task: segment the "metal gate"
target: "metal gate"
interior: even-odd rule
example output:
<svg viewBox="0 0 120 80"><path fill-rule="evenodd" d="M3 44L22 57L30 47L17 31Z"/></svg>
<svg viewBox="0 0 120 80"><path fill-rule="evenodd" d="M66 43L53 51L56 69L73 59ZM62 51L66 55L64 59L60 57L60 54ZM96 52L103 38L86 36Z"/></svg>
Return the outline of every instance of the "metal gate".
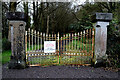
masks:
<svg viewBox="0 0 120 80"><path fill-rule="evenodd" d="M92 57L93 59L94 44L94 29L88 29L83 31L82 30L79 34L79 32L77 33L73 33L63 34L61 38L60 45L61 45L60 48L60 64L73 65L90 65L91 63Z"/></svg>
<svg viewBox="0 0 120 80"><path fill-rule="evenodd" d="M38 32L28 29L30 30L26 31L25 39L26 51L26 61L29 66L37 66L54 65L83 65L87 65L91 64L91 59L93 58L94 44L94 29L88 29L77 33L73 33L59 34L46 34L41 32L41 34L38 30ZM54 41L56 46L54 47L56 48L55 52L53 52L45 53L44 48L45 41Z"/></svg>

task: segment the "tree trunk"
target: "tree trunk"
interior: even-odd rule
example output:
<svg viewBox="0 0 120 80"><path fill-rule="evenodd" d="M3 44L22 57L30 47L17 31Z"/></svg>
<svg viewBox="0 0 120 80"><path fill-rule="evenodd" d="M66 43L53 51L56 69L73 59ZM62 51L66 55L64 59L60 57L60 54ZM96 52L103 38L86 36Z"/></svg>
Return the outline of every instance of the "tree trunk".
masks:
<svg viewBox="0 0 120 80"><path fill-rule="evenodd" d="M49 34L49 3L47 1L47 34Z"/></svg>
<svg viewBox="0 0 120 80"><path fill-rule="evenodd" d="M49 14L47 17L47 35L49 32Z"/></svg>
<svg viewBox="0 0 120 80"><path fill-rule="evenodd" d="M27 31L29 27L28 23L29 25L29 21L28 12L28 2L25 3L24 1L24 11L26 15L26 20L27 18L26 23L25 31L26 29Z"/></svg>
<svg viewBox="0 0 120 80"><path fill-rule="evenodd" d="M36 18L35 13L35 2L33 2L33 23L34 21L33 26L35 27L33 27L35 30L36 25L35 22L36 24L35 19L36 19L35 16Z"/></svg>

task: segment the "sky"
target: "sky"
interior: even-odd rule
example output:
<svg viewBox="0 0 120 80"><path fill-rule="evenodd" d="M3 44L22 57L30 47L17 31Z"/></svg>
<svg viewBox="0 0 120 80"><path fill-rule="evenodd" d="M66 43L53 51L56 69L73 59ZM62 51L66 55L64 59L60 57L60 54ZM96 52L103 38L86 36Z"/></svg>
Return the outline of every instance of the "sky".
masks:
<svg viewBox="0 0 120 80"><path fill-rule="evenodd" d="M18 0L20 1L24 1L29 2L36 1L49 2L72 2L77 1L82 2L86 0ZM19 1L17 0L0 0L0 1L5 2L11 2L9 1L14 2Z"/></svg>
<svg viewBox="0 0 120 80"><path fill-rule="evenodd" d="M74 4L72 6L80 5L81 4L85 4L83 3L87 0L69 0L63 1L59 0L57 1L60 2L72 2ZM23 12L23 9L19 7L23 7L23 5L19 4L17 8L18 8L17 11ZM28 2L31 2L30 7L34 6L32 4L33 0L29 0ZM40 4L41 0L35 0L33 1L38 1ZM50 2L53 1L54 2L58 0L55 0L51 0ZM18 0L18 2L21 1L23 0ZM47 1L49 2L49 0ZM26 0L26 1L27 1L28 0ZM47 0L45 0L45 1L46 1ZM90 0L90 1L91 1L92 0ZM22 1L22 3L23 3L23 2Z"/></svg>
<svg viewBox="0 0 120 80"><path fill-rule="evenodd" d="M19 0L21 1L25 1L29 2L36 1L49 2L81 2L79 3L86 1L84 0ZM116 2L120 1L120 0L86 0L90 2L96 1L94 2L108 2L106 1ZM9 1L13 2L16 2L18 0L0 0L0 1L5 2L11 2Z"/></svg>

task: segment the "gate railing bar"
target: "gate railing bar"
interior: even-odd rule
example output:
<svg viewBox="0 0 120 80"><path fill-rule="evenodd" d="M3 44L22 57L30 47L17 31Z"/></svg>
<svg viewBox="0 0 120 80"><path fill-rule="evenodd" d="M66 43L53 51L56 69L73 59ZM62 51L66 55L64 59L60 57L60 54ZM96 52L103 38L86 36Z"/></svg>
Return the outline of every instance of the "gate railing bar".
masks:
<svg viewBox="0 0 120 80"><path fill-rule="evenodd" d="M88 28L86 31L86 53L87 59L85 60L88 60Z"/></svg>
<svg viewBox="0 0 120 80"><path fill-rule="evenodd" d="M70 48L70 32L69 35L69 51L71 51Z"/></svg>
<svg viewBox="0 0 120 80"><path fill-rule="evenodd" d="M81 32L81 37L82 41L81 45L82 44L81 52L82 50L81 57L83 54L84 47L83 44L83 35L84 37L83 32ZM82 65L82 59L80 60L81 62Z"/></svg>
<svg viewBox="0 0 120 80"><path fill-rule="evenodd" d="M39 30L37 33L38 40L37 45L38 43L38 51L39 49Z"/></svg>
<svg viewBox="0 0 120 80"><path fill-rule="evenodd" d="M87 28L87 44L89 44L89 33ZM87 55L89 52L89 45L87 45Z"/></svg>
<svg viewBox="0 0 120 80"><path fill-rule="evenodd" d="M78 54L76 52L76 32L75 35L75 51L74 55ZM75 64L76 62L76 55L75 57Z"/></svg>
<svg viewBox="0 0 120 80"><path fill-rule="evenodd" d="M66 33L66 35L66 52L67 50L67 41L68 37Z"/></svg>
<svg viewBox="0 0 120 80"><path fill-rule="evenodd" d="M84 52L85 54L84 55L88 54L86 52L87 43L86 42L86 36L87 34L85 29L85 34L83 35L85 35L84 39L85 37L85 41L84 45L85 49Z"/></svg>
<svg viewBox="0 0 120 80"><path fill-rule="evenodd" d="M73 49L73 32L72 34L72 51Z"/></svg>
<svg viewBox="0 0 120 80"><path fill-rule="evenodd" d="M85 55L87 55L87 30L85 30Z"/></svg>
<svg viewBox="0 0 120 80"><path fill-rule="evenodd" d="M33 49L33 28L32 30L32 51Z"/></svg>
<svg viewBox="0 0 120 80"><path fill-rule="evenodd" d="M74 50L76 50L76 33L74 34L75 36L75 45Z"/></svg>
<svg viewBox="0 0 120 80"><path fill-rule="evenodd" d="M64 52L62 50L62 36L61 38L61 46L60 50L61 48L60 52ZM60 61L62 57L60 53ZM61 60L60 63L61 64L62 64Z"/></svg>
<svg viewBox="0 0 120 80"><path fill-rule="evenodd" d="M25 45L26 57L26 63L27 61L27 32L26 30L25 39Z"/></svg>
<svg viewBox="0 0 120 80"><path fill-rule="evenodd" d="M40 43L41 47L41 53L42 51L42 31L41 33L41 38L40 36L41 40L41 45Z"/></svg>
<svg viewBox="0 0 120 80"><path fill-rule="evenodd" d="M79 45L81 45L82 39L82 32L80 32L80 35L79 40L80 38L79 43L80 41ZM81 51L81 46L79 50ZM81 54L81 53L80 52L80 54Z"/></svg>
<svg viewBox="0 0 120 80"><path fill-rule="evenodd" d="M83 43L82 45L83 42L83 32L81 30L81 43L82 47L81 48L82 53L83 51Z"/></svg>
<svg viewBox="0 0 120 80"><path fill-rule="evenodd" d="M32 30L32 53L33 51L33 28ZM33 62L33 58L31 60L31 65ZM31 55L33 56L33 54Z"/></svg>
<svg viewBox="0 0 120 80"><path fill-rule="evenodd" d="M28 29L29 35L29 52L30 50L30 28Z"/></svg>
<svg viewBox="0 0 120 80"><path fill-rule="evenodd" d="M77 51L79 51L79 45L80 47L79 42L79 32L77 33L78 37L77 46Z"/></svg>
<svg viewBox="0 0 120 80"><path fill-rule="evenodd" d="M35 35L35 52L36 50L36 30L34 31Z"/></svg>
<svg viewBox="0 0 120 80"><path fill-rule="evenodd" d="M38 38L38 52L40 48L39 49L40 43L40 35L39 31L37 32ZM40 53L37 57L39 58L39 65L41 61L40 57Z"/></svg>
<svg viewBox="0 0 120 80"><path fill-rule="evenodd" d="M65 39L64 38L63 40L63 52L65 52ZM64 35L63 33L64 37L65 38L65 34Z"/></svg>
<svg viewBox="0 0 120 80"><path fill-rule="evenodd" d="M58 65L60 63L59 56L59 31L58 34L56 37L57 40L56 41L58 40L58 43L57 41L58 45ZM58 36L58 37L57 38L57 36Z"/></svg>
<svg viewBox="0 0 120 80"><path fill-rule="evenodd" d="M59 31L58 33L58 52L59 50Z"/></svg>
<svg viewBox="0 0 120 80"><path fill-rule="evenodd" d="M83 38L85 41L85 29L83 32ZM84 40L83 43L83 52L85 52ZM83 55L84 55L84 54L83 53Z"/></svg>
<svg viewBox="0 0 120 80"><path fill-rule="evenodd" d="M89 53L91 53L91 29L89 29L89 36L90 38L89 45L90 43L89 48Z"/></svg>
<svg viewBox="0 0 120 80"><path fill-rule="evenodd" d="M43 44L44 44L44 41L45 41L45 33L43 33ZM44 50L44 47L43 48L42 52L45 52L43 51ZM44 45L43 45L44 46Z"/></svg>
<svg viewBox="0 0 120 80"><path fill-rule="evenodd" d="M94 50L94 35L95 29L93 27L92 32L92 56L93 58Z"/></svg>

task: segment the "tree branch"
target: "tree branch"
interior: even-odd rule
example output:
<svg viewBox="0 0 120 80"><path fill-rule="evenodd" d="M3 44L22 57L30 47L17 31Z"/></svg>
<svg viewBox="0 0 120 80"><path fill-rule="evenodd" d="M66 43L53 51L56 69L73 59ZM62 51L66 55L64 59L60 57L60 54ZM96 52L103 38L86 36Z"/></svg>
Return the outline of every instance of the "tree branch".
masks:
<svg viewBox="0 0 120 80"><path fill-rule="evenodd" d="M72 12L72 13L79 22L80 20L74 12Z"/></svg>

